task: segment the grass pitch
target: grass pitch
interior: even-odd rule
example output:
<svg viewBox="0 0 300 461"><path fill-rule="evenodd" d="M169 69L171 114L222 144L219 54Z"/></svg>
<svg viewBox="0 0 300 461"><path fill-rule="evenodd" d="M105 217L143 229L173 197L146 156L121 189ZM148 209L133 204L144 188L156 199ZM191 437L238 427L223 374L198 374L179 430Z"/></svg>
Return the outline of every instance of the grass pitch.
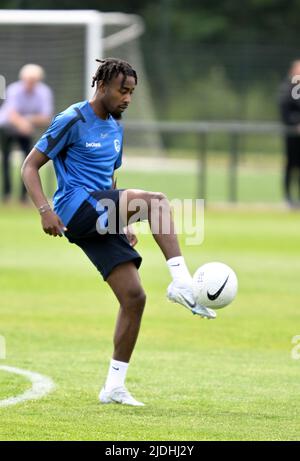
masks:
<svg viewBox="0 0 300 461"><path fill-rule="evenodd" d="M166 302L165 291L170 278L162 256L151 236L141 235L138 249L143 257L141 276L148 298L139 340L128 373L127 386L136 398L146 402L145 408L135 408L97 404L97 394L105 378L112 349L112 335L118 306L111 292L81 250L62 239L51 238L42 232L36 210L13 206L0 208L0 301L1 311L0 334L6 337L7 356L0 364L31 370L51 377L57 386L56 390L43 399L0 409L0 440L298 440L300 431L299 412L299 379L300 361L292 358L292 338L300 333L299 279L300 263L299 213L284 211L235 211L207 209L205 215L205 240L201 246L185 246L182 238L183 251L192 272L202 263L215 260L226 262L236 270L239 280L239 293L233 305L220 311L216 321L206 321L192 315L182 307ZM31 386L24 378L0 371L0 400L23 392Z"/></svg>

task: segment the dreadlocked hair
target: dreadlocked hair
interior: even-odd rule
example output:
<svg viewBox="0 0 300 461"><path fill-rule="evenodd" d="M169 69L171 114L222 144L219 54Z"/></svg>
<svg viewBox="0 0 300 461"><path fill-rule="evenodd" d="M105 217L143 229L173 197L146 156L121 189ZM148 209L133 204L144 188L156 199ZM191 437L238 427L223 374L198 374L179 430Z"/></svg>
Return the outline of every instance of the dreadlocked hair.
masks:
<svg viewBox="0 0 300 461"><path fill-rule="evenodd" d="M96 59L96 61L100 63L95 75L93 77L91 86L94 87L97 82L102 81L106 83L111 82L112 78L117 77L120 73L124 75L124 78L122 82L122 86L123 86L127 77L130 76L134 77L136 85L137 83L137 75L135 70L131 66L128 62L119 59L113 58L107 58L105 59Z"/></svg>

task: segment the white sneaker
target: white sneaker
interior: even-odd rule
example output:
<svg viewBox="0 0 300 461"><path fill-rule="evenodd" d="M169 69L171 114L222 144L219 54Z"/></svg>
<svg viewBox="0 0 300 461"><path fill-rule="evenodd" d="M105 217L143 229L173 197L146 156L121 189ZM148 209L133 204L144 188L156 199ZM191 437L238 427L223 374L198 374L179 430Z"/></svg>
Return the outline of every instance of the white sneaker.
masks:
<svg viewBox="0 0 300 461"><path fill-rule="evenodd" d="M178 303L182 305L188 309L194 314L200 315L201 317L209 319L215 319L217 315L216 315L215 311L195 302L193 294L191 285L187 283L181 283L176 281L172 281L168 287L167 292L167 297L170 301Z"/></svg>
<svg viewBox="0 0 300 461"><path fill-rule="evenodd" d="M109 391L106 391L104 387L102 389L99 394L99 398L100 402L106 404L111 403L115 403L134 406L144 406L145 404L134 399L132 396L125 387L121 386L123 387L118 387L113 389Z"/></svg>

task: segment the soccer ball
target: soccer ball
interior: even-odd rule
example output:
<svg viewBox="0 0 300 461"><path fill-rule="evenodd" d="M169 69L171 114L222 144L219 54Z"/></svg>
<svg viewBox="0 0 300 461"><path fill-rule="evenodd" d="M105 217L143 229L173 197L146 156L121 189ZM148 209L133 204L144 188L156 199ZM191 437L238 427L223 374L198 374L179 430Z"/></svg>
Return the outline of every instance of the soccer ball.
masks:
<svg viewBox="0 0 300 461"><path fill-rule="evenodd" d="M193 277L193 292L196 302L205 306L215 309L223 308L232 302L237 293L238 283L236 275L234 271L230 267L223 263L219 262L210 262L199 267L196 271Z"/></svg>

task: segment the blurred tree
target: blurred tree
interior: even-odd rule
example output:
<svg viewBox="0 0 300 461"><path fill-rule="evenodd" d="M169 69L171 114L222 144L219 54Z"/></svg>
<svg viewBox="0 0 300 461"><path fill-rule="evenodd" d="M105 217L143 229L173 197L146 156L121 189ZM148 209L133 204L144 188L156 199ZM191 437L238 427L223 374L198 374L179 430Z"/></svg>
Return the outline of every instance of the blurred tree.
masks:
<svg viewBox="0 0 300 461"><path fill-rule="evenodd" d="M270 84L274 93L279 78L284 75L291 59L299 56L298 45L300 6L300 0L245 0L241 2L234 0L112 0L84 0L61 0L55 5L52 0L0 0L0 8L45 9L96 9L100 11L120 11L142 15L146 25L146 32L142 38L143 52L152 90L160 118L177 117L212 118L217 117L246 118L250 115L255 118L267 117L276 116L276 110L269 101L261 107L258 103L261 94L270 94Z"/></svg>
<svg viewBox="0 0 300 461"><path fill-rule="evenodd" d="M96 9L102 11L121 11L140 14L145 18L149 32L164 41L168 35L168 40L177 39L188 42L194 41L215 42L257 42L292 41L298 39L298 34L300 10L300 0L245 0L241 3L234 0L196 0L109 0L85 0L84 9ZM37 0L0 0L0 8L45 9L53 9L53 0L48 0L41 1ZM83 9L82 0L61 0L54 8L59 9Z"/></svg>

